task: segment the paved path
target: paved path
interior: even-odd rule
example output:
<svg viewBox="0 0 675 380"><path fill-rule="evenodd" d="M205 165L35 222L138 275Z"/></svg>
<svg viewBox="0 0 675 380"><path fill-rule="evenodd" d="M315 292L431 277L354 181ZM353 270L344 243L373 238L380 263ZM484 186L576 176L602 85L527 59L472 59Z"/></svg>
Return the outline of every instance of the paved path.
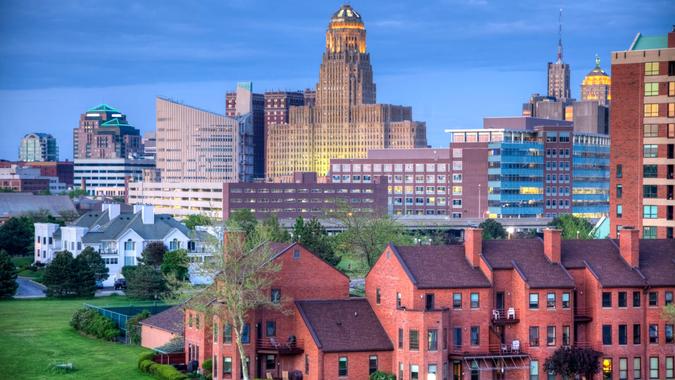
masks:
<svg viewBox="0 0 675 380"><path fill-rule="evenodd" d="M33 281L26 277L21 277L17 277L18 288L14 297L15 298L39 298L46 297L45 290L46 288L42 285Z"/></svg>

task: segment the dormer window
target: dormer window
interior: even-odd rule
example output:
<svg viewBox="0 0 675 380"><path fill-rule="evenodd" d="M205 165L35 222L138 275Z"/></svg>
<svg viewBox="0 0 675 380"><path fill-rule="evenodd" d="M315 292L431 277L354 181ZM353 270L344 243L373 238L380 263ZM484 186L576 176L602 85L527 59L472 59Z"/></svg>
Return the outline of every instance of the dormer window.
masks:
<svg viewBox="0 0 675 380"><path fill-rule="evenodd" d="M180 247L180 243L175 237L169 244L169 250L173 251L179 249Z"/></svg>

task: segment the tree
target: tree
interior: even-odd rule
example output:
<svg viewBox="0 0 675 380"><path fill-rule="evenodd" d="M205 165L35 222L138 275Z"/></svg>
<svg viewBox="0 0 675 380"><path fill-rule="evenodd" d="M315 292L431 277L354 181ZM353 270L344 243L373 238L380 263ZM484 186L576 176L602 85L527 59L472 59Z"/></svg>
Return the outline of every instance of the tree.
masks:
<svg viewBox="0 0 675 380"><path fill-rule="evenodd" d="M671 323L675 323L675 304L670 303L672 304L666 305L665 305L662 311L662 318L667 321Z"/></svg>
<svg viewBox="0 0 675 380"><path fill-rule="evenodd" d="M291 236L288 231L281 227L276 216L273 215L261 223L257 224L255 230L254 228L254 233L258 234L260 240L265 241L276 242L283 243L291 241Z"/></svg>
<svg viewBox="0 0 675 380"><path fill-rule="evenodd" d="M163 261L160 267L160 271L166 276L170 277L179 281L187 281L189 278L188 269L189 263L189 259L187 251L183 249L177 249L179 250L170 251L165 254Z"/></svg>
<svg viewBox="0 0 675 380"><path fill-rule="evenodd" d="M156 269L148 265L139 265L135 267L124 267L123 274L127 283L126 295L132 298L149 300L162 298L167 294L168 290L166 280L162 274Z"/></svg>
<svg viewBox="0 0 675 380"><path fill-rule="evenodd" d="M205 289L188 303L187 307L204 313L209 321L215 316L219 317L221 321L226 321L231 324L240 359L246 357L246 347L243 343L244 334L250 313L260 308L285 311L283 299L281 303L273 303L269 295L269 290L280 268L274 261L270 260L271 254L268 242L256 240L257 235L253 234L246 239L228 237L227 239L212 239L208 243L210 251L223 253L214 256L209 260L199 264L200 270L205 273L217 273L213 284ZM248 361L243 361L243 379L249 380L249 365ZM225 233L225 226L216 228L217 232ZM249 328L248 334L252 333Z"/></svg>
<svg viewBox="0 0 675 380"><path fill-rule="evenodd" d="M336 236L336 245L343 252L353 255L362 261L370 269L389 242L399 245L409 245L414 243L413 239L407 235L400 224L387 215L377 216L379 215L358 213L354 212L349 208L343 205L337 212L330 214L344 225L345 231Z"/></svg>
<svg viewBox="0 0 675 380"><path fill-rule="evenodd" d="M6 221L0 228L0 248L5 250L12 256L16 256L33 255L34 226L32 218L24 216L20 217L13 217Z"/></svg>
<svg viewBox="0 0 675 380"><path fill-rule="evenodd" d="M258 223L254 215L250 209L237 209L231 213L227 221L227 226L232 229L236 229L241 230L248 236L252 234L255 228Z"/></svg>
<svg viewBox="0 0 675 380"><path fill-rule="evenodd" d="M74 283L74 272L73 274L74 260L73 255L68 251L58 252L46 269L43 278L43 284L47 287L46 294L50 297L65 297L73 295Z"/></svg>
<svg viewBox="0 0 675 380"><path fill-rule="evenodd" d="M144 264L158 268L160 267L163 261L164 256L166 252L166 247L162 241L153 241L148 243L142 252L140 261Z"/></svg>
<svg viewBox="0 0 675 380"><path fill-rule="evenodd" d="M306 223L302 217L297 217L293 230L293 241L297 242L333 266L337 266L341 258L336 255L331 241L325 229L315 217L307 222Z"/></svg>
<svg viewBox="0 0 675 380"><path fill-rule="evenodd" d="M493 219L487 219L480 223L479 228L483 229L482 235L483 239L503 239L507 237L507 232L504 228L502 224Z"/></svg>
<svg viewBox="0 0 675 380"><path fill-rule="evenodd" d="M544 368L546 372L552 372L556 374L561 375L565 378L574 378L578 375L582 375L589 379L595 374L600 371L600 365L599 360L602 353L588 348L570 347L564 346L557 349L544 363Z"/></svg>
<svg viewBox="0 0 675 380"><path fill-rule="evenodd" d="M79 255L73 260L72 275L73 294L80 297L93 297L96 291L96 268L100 271L99 265L96 261L96 257L92 255L84 256ZM94 252L95 255L98 255L98 258L102 264L103 261L98 254ZM106 279L107 277L107 267L106 269Z"/></svg>
<svg viewBox="0 0 675 380"><path fill-rule="evenodd" d="M18 286L16 279L17 277L16 268L10 257L5 250L0 250L0 299L4 298L8 298L12 297L15 293Z"/></svg>
<svg viewBox="0 0 675 380"><path fill-rule="evenodd" d="M81 189L74 189L70 191L66 194L72 199L75 198L79 198L85 196L87 196L87 192L85 190Z"/></svg>
<svg viewBox="0 0 675 380"><path fill-rule="evenodd" d="M141 327L140 322L145 319L151 316L151 314L148 310L144 310L139 313L128 319L126 324L127 336L130 344L139 345L141 342Z"/></svg>
<svg viewBox="0 0 675 380"><path fill-rule="evenodd" d="M100 254L91 247L87 246L89 247L85 247L77 257L77 259L81 260L90 268L93 273L96 282L100 282L106 280L109 276L109 270L105 263Z"/></svg>
<svg viewBox="0 0 675 380"><path fill-rule="evenodd" d="M593 239L591 232L594 226L585 219L573 216L572 214L563 214L554 218L548 225L562 230L562 239Z"/></svg>
<svg viewBox="0 0 675 380"><path fill-rule="evenodd" d="M195 226L209 226L213 223L212 219L207 216L202 215L198 214L192 214L182 221L189 230L195 230Z"/></svg>

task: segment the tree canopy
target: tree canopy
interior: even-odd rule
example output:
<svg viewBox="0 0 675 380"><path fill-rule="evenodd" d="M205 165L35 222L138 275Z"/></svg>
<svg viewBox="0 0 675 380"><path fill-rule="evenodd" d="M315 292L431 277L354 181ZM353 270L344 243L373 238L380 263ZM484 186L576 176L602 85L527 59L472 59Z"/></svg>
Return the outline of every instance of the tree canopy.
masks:
<svg viewBox="0 0 675 380"><path fill-rule="evenodd" d="M483 239L504 239L508 236L507 232L501 223L493 219L487 219L480 223L479 227L483 229L482 235Z"/></svg>
<svg viewBox="0 0 675 380"><path fill-rule="evenodd" d="M10 256L16 256L33 255L34 245L34 221L31 217L25 216L13 217L6 221L0 228L0 249L4 249Z"/></svg>
<svg viewBox="0 0 675 380"><path fill-rule="evenodd" d="M293 241L299 243L312 252L333 266L337 266L341 258L336 255L331 241L325 229L318 220L314 218L306 222L302 217L297 217L293 230Z"/></svg>
<svg viewBox="0 0 675 380"><path fill-rule="evenodd" d="M123 274L127 283L126 295L132 298L150 300L163 298L168 293L167 281L160 271L149 265L142 264L134 267L123 267Z"/></svg>
<svg viewBox="0 0 675 380"><path fill-rule="evenodd" d="M189 261L188 252L184 249L177 249L179 250L170 251L165 254L160 269L163 274L179 281L186 281L190 278L188 273Z"/></svg>
<svg viewBox="0 0 675 380"><path fill-rule="evenodd" d="M562 239L593 239L591 232L593 228L593 225L583 218L577 217L570 214L563 214L554 218L552 222L548 225L562 230Z"/></svg>
<svg viewBox="0 0 675 380"><path fill-rule="evenodd" d="M226 225L232 229L239 229L245 232L246 235L248 236L252 234L255 228L258 223L256 218L250 209L237 209L231 213L227 221Z"/></svg>
<svg viewBox="0 0 675 380"><path fill-rule="evenodd" d="M582 375L588 378L592 378L592 376L600 371L600 365L599 360L602 353L588 348L584 348L563 346L559 348L545 361L544 366L545 371L557 374L567 378L574 378L578 375Z"/></svg>
<svg viewBox="0 0 675 380"><path fill-rule="evenodd" d="M209 226L213 224L213 220L207 216L199 214L192 214L183 220L183 222L187 228L191 230L195 230L195 227L200 226Z"/></svg>
<svg viewBox="0 0 675 380"><path fill-rule="evenodd" d="M142 264L152 266L156 268L160 267L163 261L166 251L166 247L162 241L153 241L148 243L142 252L141 256L142 256L141 260Z"/></svg>
<svg viewBox="0 0 675 380"><path fill-rule="evenodd" d="M12 297L15 293L18 286L16 281L17 277L16 268L10 257L5 250L0 250L0 299Z"/></svg>
<svg viewBox="0 0 675 380"><path fill-rule="evenodd" d="M102 281L106 280L109 276L109 270L102 259L100 254L91 247L85 247L78 256L78 258L86 263L88 267L92 269L96 281Z"/></svg>
<svg viewBox="0 0 675 380"><path fill-rule="evenodd" d="M58 253L45 270L43 282L47 288L46 292L48 296L59 297L80 296L78 297L90 297L94 295L96 290L96 279L95 268L99 268L99 263L94 262L92 255L74 257L69 251L63 251Z"/></svg>

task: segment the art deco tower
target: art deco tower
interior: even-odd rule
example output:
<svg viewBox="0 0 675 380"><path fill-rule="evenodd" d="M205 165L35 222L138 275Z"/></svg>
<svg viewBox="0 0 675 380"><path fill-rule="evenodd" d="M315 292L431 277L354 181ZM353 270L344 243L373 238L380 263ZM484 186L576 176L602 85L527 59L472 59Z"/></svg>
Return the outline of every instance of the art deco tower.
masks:
<svg viewBox="0 0 675 380"><path fill-rule="evenodd" d="M266 146L266 177L277 180L288 178L296 171L311 171L323 175L327 175L330 158L365 158L369 149L382 148L410 148L426 146L426 127L424 123L412 121L412 109L408 107L376 103L376 87L373 81L373 72L366 46L366 30L360 14L348 5L344 5L331 17L326 34L326 44L316 88L316 103L290 109L288 123L276 123L268 126Z"/></svg>
<svg viewBox="0 0 675 380"><path fill-rule="evenodd" d="M600 59L596 54L595 67L582 81L581 90L582 100L593 100L598 101L599 104L605 106L609 106L611 95L610 89L611 85L611 78L600 66Z"/></svg>
<svg viewBox="0 0 675 380"><path fill-rule="evenodd" d="M570 89L570 69L569 65L564 63L563 58L562 31L562 24L561 22L562 12L561 8L559 18L559 39L558 44L557 59L555 63L548 62L548 96L555 97L556 99L564 102L571 98Z"/></svg>

